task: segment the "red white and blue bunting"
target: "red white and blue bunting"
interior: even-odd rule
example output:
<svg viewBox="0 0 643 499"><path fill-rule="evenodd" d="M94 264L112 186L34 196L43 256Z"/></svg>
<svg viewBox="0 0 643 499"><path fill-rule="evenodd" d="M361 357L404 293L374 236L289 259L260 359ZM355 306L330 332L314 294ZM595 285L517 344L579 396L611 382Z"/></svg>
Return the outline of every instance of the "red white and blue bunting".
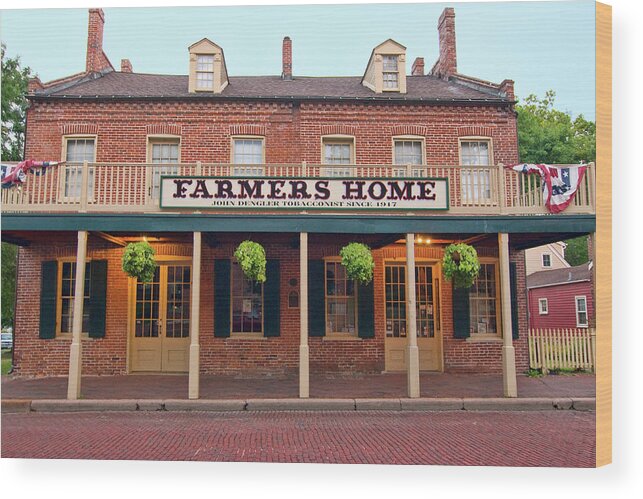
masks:
<svg viewBox="0 0 643 499"><path fill-rule="evenodd" d="M547 209L552 213L559 213L566 209L572 201L578 189L586 171L588 165L559 166L555 166L543 164L530 164L525 163L506 167L524 174L538 174L542 180L543 196Z"/></svg>
<svg viewBox="0 0 643 499"><path fill-rule="evenodd" d="M2 188L9 188L19 186L26 181L27 174L42 175L51 167L61 164L60 162L26 160L14 165L2 164L1 167L1 178Z"/></svg>

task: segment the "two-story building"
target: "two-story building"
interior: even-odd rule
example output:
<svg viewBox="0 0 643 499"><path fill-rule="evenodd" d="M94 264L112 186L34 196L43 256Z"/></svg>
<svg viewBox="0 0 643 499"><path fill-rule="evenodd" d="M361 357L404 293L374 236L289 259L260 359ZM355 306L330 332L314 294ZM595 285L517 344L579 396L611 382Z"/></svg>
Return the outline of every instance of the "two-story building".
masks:
<svg viewBox="0 0 643 499"><path fill-rule="evenodd" d="M409 66L404 45L388 38L373 49L362 75L350 77L300 77L293 71L292 40L284 38L281 74L270 76L236 76L228 74L223 48L205 37L186 48L187 75L140 74L125 59L117 71L102 50L104 12L91 8L85 72L44 84L35 78L29 86L25 158L65 162L38 176L29 176L22 188L2 190L3 239L20 245L15 333L15 373L25 376L69 375L69 398L79 397L81 374L107 375L150 372L187 373L190 398L198 398L200 373L253 376L298 373L301 398L306 396L317 373L371 373L407 371L409 397L419 397L419 371L503 373L505 396L516 396L516 373L528 369L526 295L524 249L595 231L594 173L591 167L572 205L563 214L547 214L540 189L519 173L502 167L519 162L513 81L492 84L457 72L455 12L447 7L438 21L439 57L428 73L420 57ZM474 245L481 261L481 273L471 289L453 289L440 270L444 247L456 241ZM158 266L153 282L143 284L125 275L120 265L125 244L146 239L155 249ZM371 284L358 285L347 277L338 255L341 247L354 240L370 245L376 263ZM267 281L262 285L247 280L232 255L237 245L246 238L263 244L267 254Z"/></svg>

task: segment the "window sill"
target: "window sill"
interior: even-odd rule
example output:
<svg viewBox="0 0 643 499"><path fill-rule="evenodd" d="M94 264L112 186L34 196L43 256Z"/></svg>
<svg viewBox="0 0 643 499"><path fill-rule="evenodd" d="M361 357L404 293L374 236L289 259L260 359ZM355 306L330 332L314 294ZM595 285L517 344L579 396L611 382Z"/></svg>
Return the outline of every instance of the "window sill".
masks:
<svg viewBox="0 0 643 499"><path fill-rule="evenodd" d="M263 333L231 333L229 339L255 340L261 340L265 339Z"/></svg>
<svg viewBox="0 0 643 499"><path fill-rule="evenodd" d="M324 336L323 339L325 341L348 341L355 340L353 341L362 340L356 334L344 333L331 333Z"/></svg>
<svg viewBox="0 0 643 499"><path fill-rule="evenodd" d="M56 339L65 340L72 340L73 338L73 334L71 333L57 333L55 337ZM90 338L88 333L87 332L83 332L82 334L81 332L81 340L89 340Z"/></svg>
<svg viewBox="0 0 643 499"><path fill-rule="evenodd" d="M476 343L486 342L493 343L495 342L500 343L503 341L502 337L495 335L474 335L476 336L471 336L465 339L467 342Z"/></svg>

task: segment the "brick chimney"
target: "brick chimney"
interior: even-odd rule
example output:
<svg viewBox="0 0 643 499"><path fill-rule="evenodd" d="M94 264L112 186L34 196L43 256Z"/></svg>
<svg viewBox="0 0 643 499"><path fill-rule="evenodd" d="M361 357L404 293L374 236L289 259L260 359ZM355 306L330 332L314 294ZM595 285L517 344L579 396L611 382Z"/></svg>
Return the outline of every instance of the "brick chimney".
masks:
<svg viewBox="0 0 643 499"><path fill-rule="evenodd" d="M132 73L133 69L131 61L128 59L122 59L121 62L121 72L126 73Z"/></svg>
<svg viewBox="0 0 643 499"><path fill-rule="evenodd" d="M500 92L509 100L515 100L514 87L514 81L509 79L504 79L501 83L499 87Z"/></svg>
<svg viewBox="0 0 643 499"><path fill-rule="evenodd" d="M36 76L28 79L28 94L31 95L35 94L35 93L44 89L44 87L41 81L38 76Z"/></svg>
<svg viewBox="0 0 643 499"><path fill-rule="evenodd" d="M281 78L285 80L292 80L292 40L287 36L283 39L282 54L282 71Z"/></svg>
<svg viewBox="0 0 643 499"><path fill-rule="evenodd" d="M422 57L417 57L414 61L412 65L411 75L415 76L424 76L424 58Z"/></svg>
<svg viewBox="0 0 643 499"><path fill-rule="evenodd" d="M457 72L456 40L455 27L455 14L453 8L445 8L440 17L438 23L439 45L439 57L431 71L431 74L446 79Z"/></svg>
<svg viewBox="0 0 643 499"><path fill-rule="evenodd" d="M103 38L104 22L105 18L103 10L99 8L91 8L89 14L87 48L86 63L86 71L91 73L100 72L106 69L114 69L112 65L106 56L103 51Z"/></svg>

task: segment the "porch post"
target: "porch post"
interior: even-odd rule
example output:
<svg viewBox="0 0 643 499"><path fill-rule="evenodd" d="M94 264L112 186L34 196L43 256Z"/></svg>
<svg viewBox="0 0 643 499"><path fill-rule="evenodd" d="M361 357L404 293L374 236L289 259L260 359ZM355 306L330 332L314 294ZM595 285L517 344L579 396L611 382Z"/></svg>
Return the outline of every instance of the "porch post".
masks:
<svg viewBox="0 0 643 499"><path fill-rule="evenodd" d="M517 397L517 387L515 361L515 351L512 341L511 293L510 282L510 271L508 233L499 233L498 237L500 264L500 272L501 316L503 336L502 359L503 383L504 397Z"/></svg>
<svg viewBox="0 0 643 499"><path fill-rule="evenodd" d="M80 397L82 364L82 347L81 340L83 317L84 293L85 271L87 244L87 231L78 231L78 236L74 296L73 307L72 330L72 342L70 348L67 400L75 400Z"/></svg>
<svg viewBox="0 0 643 499"><path fill-rule="evenodd" d="M299 386L299 398L309 398L309 358L308 335L308 233L302 232L300 235L300 325Z"/></svg>
<svg viewBox="0 0 643 499"><path fill-rule="evenodd" d="M406 236L406 292L407 342L407 377L408 397L417 399L420 395L419 374L419 352L417 344L416 301L415 257L414 254L414 243L415 235L409 232Z"/></svg>
<svg viewBox="0 0 643 499"><path fill-rule="evenodd" d="M189 362L189 388L188 399L199 399L199 357L200 353L199 340L199 322L200 300L200 283L201 279L200 275L201 265L201 232L193 232L192 278L191 292L190 337Z"/></svg>

